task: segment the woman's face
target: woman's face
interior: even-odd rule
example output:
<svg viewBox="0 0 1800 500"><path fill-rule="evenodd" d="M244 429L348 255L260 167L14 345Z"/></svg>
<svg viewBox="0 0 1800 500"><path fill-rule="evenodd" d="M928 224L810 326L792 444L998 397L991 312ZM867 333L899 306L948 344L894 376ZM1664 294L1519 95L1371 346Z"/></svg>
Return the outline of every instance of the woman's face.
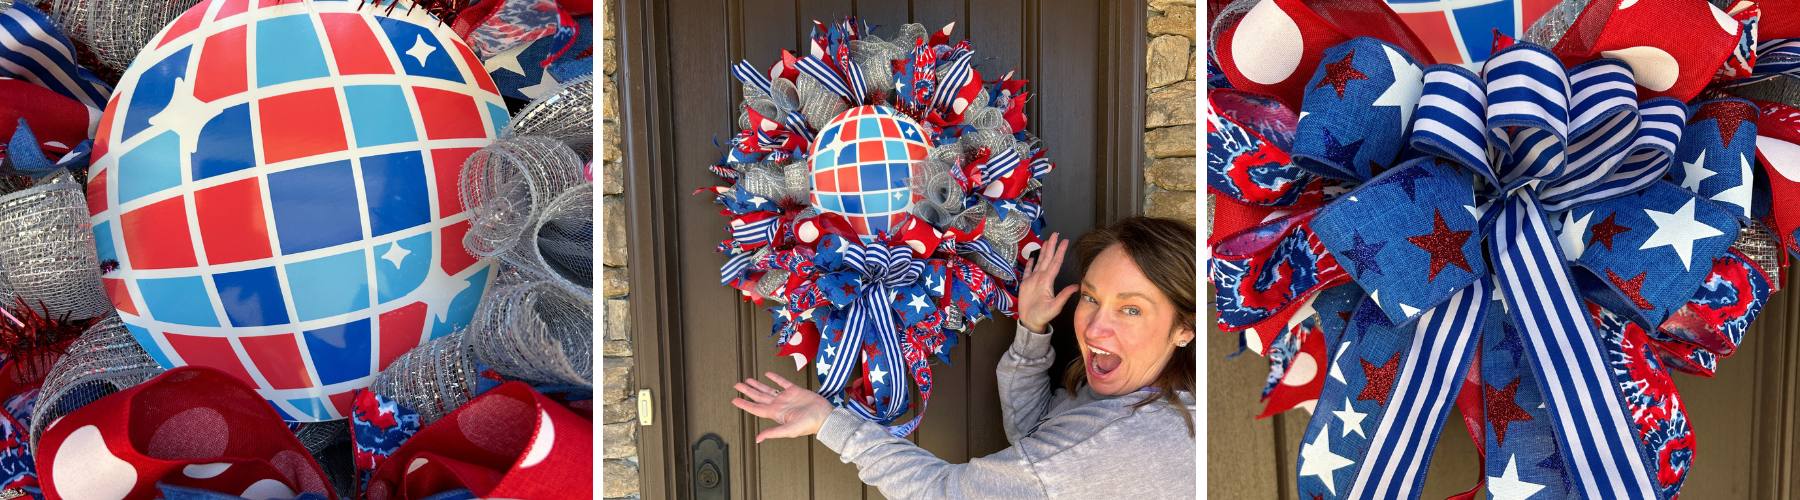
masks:
<svg viewBox="0 0 1800 500"><path fill-rule="evenodd" d="M1086 371L1087 383L1097 394L1118 395L1131 393L1153 382L1162 371L1179 343L1190 341L1194 336L1192 330L1176 325L1178 316L1173 304L1144 274L1120 245L1115 244L1102 251L1089 265L1080 287L1074 325Z"/></svg>

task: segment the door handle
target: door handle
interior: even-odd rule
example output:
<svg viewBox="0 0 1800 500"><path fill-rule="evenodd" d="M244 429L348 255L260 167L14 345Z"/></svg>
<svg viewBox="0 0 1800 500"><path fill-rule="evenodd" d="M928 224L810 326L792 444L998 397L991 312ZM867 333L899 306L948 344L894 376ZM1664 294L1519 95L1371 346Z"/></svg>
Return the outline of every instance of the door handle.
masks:
<svg viewBox="0 0 1800 500"><path fill-rule="evenodd" d="M694 493L694 498L704 500L729 500L729 475L728 446L720 436L714 433L709 433L703 436L692 445L693 469L691 473L691 489Z"/></svg>

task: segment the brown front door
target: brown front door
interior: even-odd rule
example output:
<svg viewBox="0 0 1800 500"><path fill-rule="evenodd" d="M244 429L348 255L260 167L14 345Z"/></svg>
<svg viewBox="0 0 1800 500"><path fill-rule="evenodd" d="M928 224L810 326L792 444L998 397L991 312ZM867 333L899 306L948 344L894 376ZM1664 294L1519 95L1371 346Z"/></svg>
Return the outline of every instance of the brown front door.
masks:
<svg viewBox="0 0 1800 500"><path fill-rule="evenodd" d="M1030 81L1029 129L1043 139L1057 168L1048 176L1044 197L1049 229L1076 236L1099 223L1141 212L1144 47L1142 1L1042 0L828 0L619 0L620 84L632 275L632 320L637 354L638 386L654 392L654 425L641 429L644 498L879 498L834 453L811 440L776 440L755 446L751 438L766 424L730 406L733 382L768 370L816 386L811 373L797 373L791 360L777 357L767 312L717 282L724 222L709 197L689 194L720 181L706 169L723 153L718 145L731 138L741 96L728 67L742 58L759 68L768 68L784 48L798 52L814 18L826 22L852 14L876 26L876 35L890 36L904 23L919 22L931 30L956 21L955 39L972 39L980 73L994 77L1013 69ZM961 340L951 364L937 366L930 412L914 441L949 462L961 462L1005 448L992 369L1011 341L1013 322L989 320ZM724 446L724 460L700 474L693 446L708 435L718 435Z"/></svg>

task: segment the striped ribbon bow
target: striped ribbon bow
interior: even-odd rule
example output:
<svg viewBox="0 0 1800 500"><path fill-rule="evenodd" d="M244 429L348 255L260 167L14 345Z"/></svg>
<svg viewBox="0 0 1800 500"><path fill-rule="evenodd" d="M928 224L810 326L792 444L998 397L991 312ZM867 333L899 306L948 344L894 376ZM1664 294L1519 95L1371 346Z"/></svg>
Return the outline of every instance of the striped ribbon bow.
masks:
<svg viewBox="0 0 1800 500"><path fill-rule="evenodd" d="M1770 291L1762 270L1729 248L1750 210L1756 111L1737 99L1702 103L1693 114L1674 98L1638 99L1629 66L1606 58L1566 69L1547 49L1521 44L1496 53L1480 74L1446 64L1421 69L1402 50L1361 37L1324 51L1296 125L1258 99L1216 93L1208 132L1226 147L1208 154L1216 191L1244 195L1220 206L1221 219L1258 202L1289 207L1291 214L1220 239L1212 273L1222 325L1248 334L1272 361L1265 416L1301 404L1315 404L1298 463L1301 497L1416 498L1435 444L1452 406L1460 407L1485 457L1494 491L1533 491L1554 485L1569 493L1601 498L1667 498L1677 491L1692 455L1692 439L1664 366L1709 371L1714 355L1728 355ZM1319 370L1288 370L1308 357ZM1342 86L1338 83L1365 79L1374 85Z"/></svg>
<svg viewBox="0 0 1800 500"><path fill-rule="evenodd" d="M859 245L833 234L820 242L816 264L824 273L818 285L833 306L843 314L843 322L831 321L821 332L820 351L816 362L821 381L819 393L868 419L885 424L892 423L907 412L910 394L906 379L907 362L904 358L904 330L896 324L895 299L902 296L915 297L935 308L935 297L928 295L920 279L927 261L917 258L906 246ZM860 398L845 392L860 367L870 390ZM897 436L907 435L923 415L922 410L907 424L889 428Z"/></svg>

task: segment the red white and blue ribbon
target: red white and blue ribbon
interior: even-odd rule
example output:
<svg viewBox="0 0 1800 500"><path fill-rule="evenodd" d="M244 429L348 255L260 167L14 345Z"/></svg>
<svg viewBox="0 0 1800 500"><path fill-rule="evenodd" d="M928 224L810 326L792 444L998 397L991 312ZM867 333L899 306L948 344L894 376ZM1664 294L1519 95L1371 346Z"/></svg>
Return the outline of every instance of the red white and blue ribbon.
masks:
<svg viewBox="0 0 1800 500"><path fill-rule="evenodd" d="M1643 61L1572 56L1578 52L1500 43L1480 75L1454 66L1420 67L1406 50L1374 39L1355 39L1300 56L1319 70L1272 82L1266 69L1243 70L1254 51L1217 51L1227 81L1283 92L1284 101L1304 103L1297 122L1271 99L1237 89L1209 93L1209 186L1218 197L1212 272L1222 328L1239 332L1272 362L1265 415L1308 404L1313 411L1298 465L1300 497L1415 497L1450 406L1459 407L1487 464L1483 481L1497 494L1555 493L1607 498L1670 498L1677 492L1694 455L1693 438L1666 369L1709 374L1717 357L1731 353L1771 291L1772 272L1730 248L1741 226L1768 220L1766 195L1757 193L1754 156L1770 157L1752 103L1729 99L1682 103L1714 72L1682 66L1675 82L1638 80ZM1244 22L1266 23L1270 10L1301 22L1301 33L1321 33L1305 7L1273 0L1254 7ZM1712 36L1702 36L1699 44L1663 48L1684 64L1707 59ZM1608 27L1587 32L1599 48L1631 37ZM1309 356L1324 369L1289 371L1293 358ZM1755 30L1721 25L1733 41ZM1636 14L1670 12L1671 6L1638 7Z"/></svg>

